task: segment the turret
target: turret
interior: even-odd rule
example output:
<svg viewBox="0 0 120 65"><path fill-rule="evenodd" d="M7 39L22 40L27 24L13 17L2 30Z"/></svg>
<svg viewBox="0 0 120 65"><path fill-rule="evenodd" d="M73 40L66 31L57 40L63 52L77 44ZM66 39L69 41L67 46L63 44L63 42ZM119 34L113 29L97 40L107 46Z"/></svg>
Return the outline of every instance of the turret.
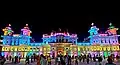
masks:
<svg viewBox="0 0 120 65"><path fill-rule="evenodd" d="M11 24L8 25L8 26L3 29L2 29L4 33L3 37L2 35L3 39L3 45L10 45L12 43L12 39L13 31L11 27Z"/></svg>
<svg viewBox="0 0 120 65"><path fill-rule="evenodd" d="M22 34L20 39L19 39L21 42L21 44L25 44L29 45L30 43L30 38L31 40L30 34L32 33L28 26L28 24L26 24L23 29L21 29Z"/></svg>
<svg viewBox="0 0 120 65"><path fill-rule="evenodd" d="M117 35L117 32L118 28L114 28L116 27L111 24L113 23L110 23L109 26L108 30L106 32L110 35Z"/></svg>
<svg viewBox="0 0 120 65"><path fill-rule="evenodd" d="M90 36L97 35L99 30L100 29L95 26L94 27L94 23L91 24L92 26L88 32L90 33Z"/></svg>
<svg viewBox="0 0 120 65"><path fill-rule="evenodd" d="M28 24L26 24L24 28L20 30L22 31L22 35L29 36L31 36L29 35L33 32L29 29Z"/></svg>
<svg viewBox="0 0 120 65"><path fill-rule="evenodd" d="M9 35L9 36L13 34L13 31L11 27L11 24L8 25L8 26L3 29L2 29L4 33L5 36Z"/></svg>

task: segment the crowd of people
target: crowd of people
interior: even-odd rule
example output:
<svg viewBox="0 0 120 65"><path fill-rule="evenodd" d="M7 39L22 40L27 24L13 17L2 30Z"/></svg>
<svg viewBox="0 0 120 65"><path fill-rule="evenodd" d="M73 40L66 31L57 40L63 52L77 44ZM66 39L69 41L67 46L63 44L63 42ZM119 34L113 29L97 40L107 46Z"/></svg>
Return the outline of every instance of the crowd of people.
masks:
<svg viewBox="0 0 120 65"><path fill-rule="evenodd" d="M71 56L67 54L66 55L58 54L57 57L54 58L51 57L50 54L47 56L42 55L44 54L38 55L34 54L30 56L26 56L25 64L27 65L28 64L29 65L30 63L37 62L37 65L54 65L52 64L57 65L74 65L72 64L77 65L79 65L80 62L84 62L88 64L91 62L95 62L95 65L101 65L101 62L104 60L102 59L106 59L107 58L99 55L94 55L93 57L89 54L85 55L84 53L84 55L74 56L75 55ZM8 60L11 61L13 63L20 63L21 59L21 57L20 56L16 56L14 57L10 56L5 58L4 56L0 56L0 65L3 65L7 59ZM111 64L115 64L113 63L115 58L117 61L119 58L120 60L120 58L117 54L116 58L114 55L111 55L107 57L108 64L107 62L106 65ZM56 61L52 62L53 58Z"/></svg>
<svg viewBox="0 0 120 65"><path fill-rule="evenodd" d="M114 59L118 60L119 58L120 60L120 57L117 55L116 57L113 55L108 56L107 58L99 55L94 55L93 57L89 54L86 55L84 54L85 55L75 56L73 54L72 58L70 55L66 54L67 55L58 54L56 58L55 56L55 61L56 62L52 63L52 65L54 64L55 65L74 65L72 64L77 65L79 65L80 62L86 62L88 65L90 62L94 62L95 64L96 65L102 65L102 63L101 62L106 59L107 59L108 63L106 63L106 65L110 64L115 65L114 63ZM38 61L38 65L51 65L51 60L52 58L49 56L47 56L41 55L39 60ZM40 61L40 62L39 63L39 61Z"/></svg>

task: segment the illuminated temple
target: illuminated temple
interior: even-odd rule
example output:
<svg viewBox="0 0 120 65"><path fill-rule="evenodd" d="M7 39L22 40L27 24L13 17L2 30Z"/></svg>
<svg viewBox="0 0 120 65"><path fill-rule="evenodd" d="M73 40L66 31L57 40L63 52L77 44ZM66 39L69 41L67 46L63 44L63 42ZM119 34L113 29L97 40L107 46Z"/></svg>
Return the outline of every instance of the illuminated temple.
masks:
<svg viewBox="0 0 120 65"><path fill-rule="evenodd" d="M21 33L17 34L14 34L14 31L12 29L10 23L4 30L3 28L4 35L0 36L3 38L2 41L3 45L2 46L2 55L4 55L6 57L12 55L14 56L19 55L23 58L24 58L28 55L31 55L35 53L40 54L48 55L49 54L54 57L55 57L60 53L64 55L67 53L72 56L75 55L75 56L78 55L90 53L92 56L95 55L101 55L106 57L110 55L110 54L119 55L119 50L120 52L118 39L119 35L117 35L117 32L118 28L115 28L110 22L110 27L103 33L99 33L99 28L97 28L92 22L92 25L88 32L90 33L90 37L89 35L87 39L89 41L85 42L79 42L77 41L79 37L78 38L77 34L71 34L68 32L61 32L61 30L58 32L52 32L49 34L43 34L42 41L43 39L43 42L37 43L32 43L31 41L32 37L29 35L32 33L28 26L28 23L22 30L21 28Z"/></svg>

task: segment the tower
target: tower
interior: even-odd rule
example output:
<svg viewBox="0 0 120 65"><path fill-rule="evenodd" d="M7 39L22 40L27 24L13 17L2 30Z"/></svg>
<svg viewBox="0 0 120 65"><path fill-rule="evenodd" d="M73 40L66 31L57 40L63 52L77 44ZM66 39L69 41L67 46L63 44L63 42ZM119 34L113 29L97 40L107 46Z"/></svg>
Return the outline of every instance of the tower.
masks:
<svg viewBox="0 0 120 65"><path fill-rule="evenodd" d="M98 38L96 37L99 33L98 34L99 28L97 28L94 24L93 22L91 25L91 27L88 32L90 33L90 37L89 35L90 40L90 44L93 44L95 41L100 42L96 40Z"/></svg>
<svg viewBox="0 0 120 65"><path fill-rule="evenodd" d="M116 27L111 24L113 23L110 23L109 26L108 30L106 32L110 35L117 35L117 32L118 28L114 28Z"/></svg>
<svg viewBox="0 0 120 65"><path fill-rule="evenodd" d="M28 28L28 24L26 24L23 29L21 29L22 34L21 35L20 40L19 38L20 44L25 44L30 45L30 41L31 37L30 34L32 33L29 27Z"/></svg>
<svg viewBox="0 0 120 65"><path fill-rule="evenodd" d="M12 31L11 24L8 25L8 26L3 29L2 29L4 33L4 35L2 35L3 39L3 45L11 45L12 41L13 29Z"/></svg>

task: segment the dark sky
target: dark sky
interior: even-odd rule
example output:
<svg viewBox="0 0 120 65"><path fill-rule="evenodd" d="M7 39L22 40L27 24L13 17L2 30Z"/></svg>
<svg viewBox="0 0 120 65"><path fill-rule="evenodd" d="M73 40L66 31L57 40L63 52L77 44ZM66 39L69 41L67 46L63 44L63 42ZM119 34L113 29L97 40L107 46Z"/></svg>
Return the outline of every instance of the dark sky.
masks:
<svg viewBox="0 0 120 65"><path fill-rule="evenodd" d="M30 28L32 31L32 36L36 41L40 41L40 40L42 36L42 34L46 33L50 33L53 30L58 31L58 28L61 28L64 32L64 30L69 29L67 30L71 33L77 33L79 38L79 40L84 40L82 39L86 37L90 34L88 34L88 30L90 27L92 22L94 22L96 26L100 28L100 30L106 30L108 26L108 25L111 21L115 26L120 28L120 23L119 25L120 19L119 21L120 16L114 16L110 14L96 15L98 14L86 14L88 15L72 16L58 16L60 15L56 16L30 16L32 17L28 16L17 16L11 17L13 16L8 17L4 17L0 19L0 27L1 29L5 27L6 25L10 23L12 25L12 29L16 32L14 33L20 33L20 29L24 27L26 23L28 23ZM1 34L3 34L2 31L3 30L0 30Z"/></svg>

